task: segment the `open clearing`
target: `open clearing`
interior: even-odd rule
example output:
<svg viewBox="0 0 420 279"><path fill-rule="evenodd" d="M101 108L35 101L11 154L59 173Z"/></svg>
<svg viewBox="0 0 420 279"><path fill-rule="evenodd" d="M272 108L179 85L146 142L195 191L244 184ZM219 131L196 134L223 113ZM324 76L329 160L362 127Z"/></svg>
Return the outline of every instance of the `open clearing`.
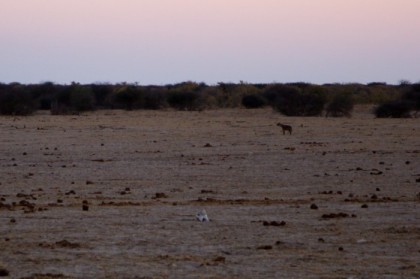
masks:
<svg viewBox="0 0 420 279"><path fill-rule="evenodd" d="M367 107L357 107L352 118L313 118L285 117L267 109L250 110L232 109L197 112L162 111L99 111L78 116L52 116L44 111L30 117L0 117L0 272L9 272L11 278L299 278L420 278L420 119L375 119ZM293 125L293 135L283 135L276 122ZM195 220L195 213L206 210L211 221L202 223Z"/></svg>

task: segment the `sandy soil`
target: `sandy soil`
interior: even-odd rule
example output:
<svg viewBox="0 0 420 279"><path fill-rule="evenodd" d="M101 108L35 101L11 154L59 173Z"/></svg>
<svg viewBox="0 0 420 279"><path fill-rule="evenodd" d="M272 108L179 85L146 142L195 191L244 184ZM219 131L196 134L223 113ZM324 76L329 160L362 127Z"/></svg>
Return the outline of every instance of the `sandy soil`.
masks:
<svg viewBox="0 0 420 279"><path fill-rule="evenodd" d="M31 117L0 117L0 275L9 273L9 278L420 278L420 119L374 119L366 107L358 107L351 119L282 117L269 109L249 110L240 109L197 112L156 111L100 111L77 116L52 116L45 112ZM293 135L283 135L276 122L292 124ZM195 213L206 210L211 221L203 224L195 220Z"/></svg>

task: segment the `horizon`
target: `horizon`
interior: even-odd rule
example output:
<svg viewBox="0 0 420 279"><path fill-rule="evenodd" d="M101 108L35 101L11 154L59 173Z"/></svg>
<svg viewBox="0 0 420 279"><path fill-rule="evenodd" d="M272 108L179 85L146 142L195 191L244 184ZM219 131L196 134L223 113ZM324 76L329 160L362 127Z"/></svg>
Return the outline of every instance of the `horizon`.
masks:
<svg viewBox="0 0 420 279"><path fill-rule="evenodd" d="M357 82L339 82L317 83L313 83L301 81L283 82L261 82L255 83L243 81L235 82L221 82L211 83L193 81L189 80L172 83L158 84L141 84L137 82L128 82L124 81L116 82L86 82L82 83L77 81L66 82L60 83L62 82L45 81L25 83L17 81L5 82L0 80L0 84L9 85L17 84L25 86L40 85L51 83L54 85L64 86L79 85L83 86L96 85L108 85L112 86L125 85L132 85L142 87L154 86L159 87L182 85L187 83L202 84L209 87L218 86L222 84L245 85L290 85L305 84L315 86L323 86L338 85L336 86L357 85L368 86L373 85L396 86L420 84L420 81L416 82L412 82L407 80L401 80L398 82L392 84L387 82L375 81L363 83Z"/></svg>
<svg viewBox="0 0 420 279"><path fill-rule="evenodd" d="M62 0L16 1L4 0L0 14L0 31L5 42L0 47L0 82L8 83L35 84L50 82L58 84L69 84L73 82L84 84L107 83L113 84L122 83L160 86L191 81L211 85L222 83L240 83L259 84L304 82L318 85L384 82L393 86L403 81L415 83L420 81L420 38L418 34L420 1L412 0L347 0L343 1L329 0L310 1L306 0L232 0L228 1L216 0L200 2L189 0L121 0Z"/></svg>

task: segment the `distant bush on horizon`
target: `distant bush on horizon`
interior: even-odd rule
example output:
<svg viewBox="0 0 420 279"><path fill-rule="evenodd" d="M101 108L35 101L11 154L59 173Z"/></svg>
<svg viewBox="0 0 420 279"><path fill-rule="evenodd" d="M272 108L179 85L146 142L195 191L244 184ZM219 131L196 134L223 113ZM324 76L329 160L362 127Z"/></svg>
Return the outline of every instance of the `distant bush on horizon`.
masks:
<svg viewBox="0 0 420 279"><path fill-rule="evenodd" d="M319 116L322 114L326 100L325 92L323 88L319 86L306 86L302 88L288 85L275 85L270 87L265 91L264 95L273 109L287 116Z"/></svg>
<svg viewBox="0 0 420 279"><path fill-rule="evenodd" d="M37 104L28 91L26 87L19 84L11 84L10 86L6 86L2 84L0 87L0 114L5 115L18 115L23 116L30 115L37 110Z"/></svg>
<svg viewBox="0 0 420 279"><path fill-rule="evenodd" d="M353 110L354 104L353 97L349 94L337 94L332 100L332 101L327 104L326 111L326 117L330 117L328 116L335 117L351 117L351 114Z"/></svg>
<svg viewBox="0 0 420 279"><path fill-rule="evenodd" d="M332 84L316 85L303 82L262 84L236 83L220 83L213 85L188 81L180 83L158 86L154 85L144 86L136 84L121 83L115 84L104 83L100 84L85 84L73 83L69 85L63 85L50 82L26 85L17 83L4 84L0 83L0 114L12 114L29 115L38 109L51 110L51 114L70 114L99 109L123 109L127 110L150 109L164 109L169 108L188 111L195 110L233 108L257 108L269 105L275 110L287 116L321 116L324 110L328 116L350 116L353 104L384 104L396 100L403 99L410 104L410 110L419 111L419 83L413 84L405 82L398 85L388 85L382 82L373 82L366 85L357 83L345 84ZM346 99L338 96L350 96Z"/></svg>
<svg viewBox="0 0 420 279"><path fill-rule="evenodd" d="M411 85L404 84L400 86L403 92L394 100L382 103L374 109L374 113L376 117L381 118L407 118L412 116L417 117L420 110L420 83L416 83Z"/></svg>
<svg viewBox="0 0 420 279"><path fill-rule="evenodd" d="M247 95L243 96L242 100L242 104L245 108L250 109L261 108L267 105L267 103L264 97L260 94L250 94L252 95Z"/></svg>
<svg viewBox="0 0 420 279"><path fill-rule="evenodd" d="M95 100L94 94L89 86L84 86L79 84L73 83L72 85L63 88L63 90L58 91L55 95L51 100L50 110L52 115L75 114L86 111L92 111L96 109Z"/></svg>

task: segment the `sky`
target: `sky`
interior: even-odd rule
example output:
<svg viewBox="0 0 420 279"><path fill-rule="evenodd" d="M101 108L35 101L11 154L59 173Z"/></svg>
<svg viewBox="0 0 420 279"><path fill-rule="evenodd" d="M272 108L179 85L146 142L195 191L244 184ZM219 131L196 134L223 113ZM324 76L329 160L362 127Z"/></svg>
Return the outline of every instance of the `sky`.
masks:
<svg viewBox="0 0 420 279"><path fill-rule="evenodd" d="M402 80L420 82L420 0L0 0L0 82L39 83L49 81L57 83L114 83L123 82L160 85L191 81L215 84L222 82L270 83L277 82L344 83L357 82L361 83L384 82L396 84Z"/></svg>

